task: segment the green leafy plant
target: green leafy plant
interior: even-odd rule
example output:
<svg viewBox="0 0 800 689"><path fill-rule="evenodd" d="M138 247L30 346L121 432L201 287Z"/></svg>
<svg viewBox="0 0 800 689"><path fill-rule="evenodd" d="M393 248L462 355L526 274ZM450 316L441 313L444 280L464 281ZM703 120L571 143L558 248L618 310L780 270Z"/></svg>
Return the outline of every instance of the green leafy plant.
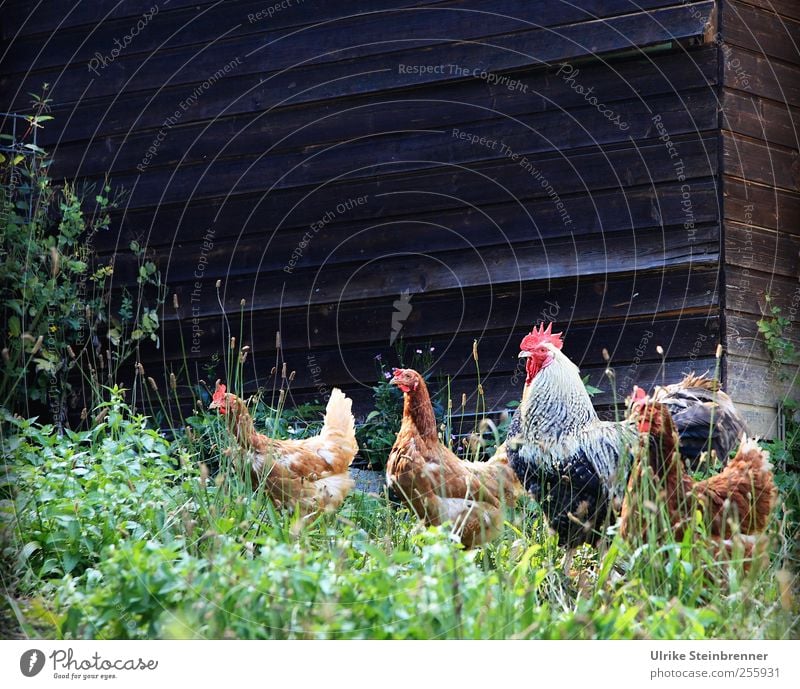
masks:
<svg viewBox="0 0 800 689"><path fill-rule="evenodd" d="M148 426L147 418L132 413L123 400L123 391L113 387L109 392L110 400L98 407L96 421L91 430L78 433L69 431L61 438L52 425L40 425L8 415L2 419L6 427L2 444L5 453L14 458L14 464L6 467L5 481L14 482L7 486L21 546L17 554L17 565L28 583L81 572L97 563L105 549L128 538L139 539L162 535L161 527L168 521L170 511L176 507L174 485L182 476L167 441Z"/></svg>
<svg viewBox="0 0 800 689"><path fill-rule="evenodd" d="M792 364L797 361L798 353L793 343L784 335L791 324L790 319L782 314L782 310L779 306L774 304L771 295L765 295L767 312L757 323L758 329L764 338L766 348L771 360L778 365ZM785 373L781 372L780 376L785 377Z"/></svg>
<svg viewBox="0 0 800 689"><path fill-rule="evenodd" d="M119 305L113 306L107 284L115 269L110 261L101 264L93 248L94 236L111 228L110 211L118 206L122 196L113 194L107 181L97 190L90 186L79 187L68 182L55 187L48 173L51 161L44 150L24 142L24 138L52 117L46 114L50 99L41 96L35 100L33 114L28 117L29 129L22 141L13 143L27 154L4 156L0 163L0 330L3 376L0 385L0 405L28 414L30 401L48 406L55 423L62 425L68 405L89 408L103 399L103 386L117 383L119 370L145 338L158 342L158 310L163 303L165 291L157 268L135 241L129 248L138 267L136 296L124 289ZM87 384L90 398L80 400L70 395L77 380Z"/></svg>
<svg viewBox="0 0 800 689"><path fill-rule="evenodd" d="M603 392L603 390L593 385L589 381L590 377L588 373L587 375L583 376L582 381L587 393L591 398Z"/></svg>

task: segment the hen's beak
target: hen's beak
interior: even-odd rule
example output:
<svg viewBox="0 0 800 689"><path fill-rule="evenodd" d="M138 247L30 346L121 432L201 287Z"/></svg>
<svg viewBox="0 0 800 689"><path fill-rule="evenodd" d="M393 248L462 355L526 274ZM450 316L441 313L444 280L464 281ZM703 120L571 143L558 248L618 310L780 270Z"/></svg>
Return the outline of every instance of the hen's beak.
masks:
<svg viewBox="0 0 800 689"><path fill-rule="evenodd" d="M402 369L396 368L392 369L393 376L389 382L394 385L398 385L400 381L399 380L398 376L403 372Z"/></svg>
<svg viewBox="0 0 800 689"><path fill-rule="evenodd" d="M518 354L518 358L527 358L531 357L531 352L523 350Z"/></svg>

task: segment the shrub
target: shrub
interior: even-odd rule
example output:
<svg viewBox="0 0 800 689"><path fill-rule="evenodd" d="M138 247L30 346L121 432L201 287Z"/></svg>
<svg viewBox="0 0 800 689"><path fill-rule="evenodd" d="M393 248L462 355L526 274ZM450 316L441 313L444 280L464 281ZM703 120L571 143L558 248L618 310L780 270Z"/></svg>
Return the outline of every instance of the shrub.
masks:
<svg viewBox="0 0 800 689"><path fill-rule="evenodd" d="M10 460L4 473L5 491L13 500L5 505L13 517L18 546L17 566L28 588L34 588L37 581L81 573L98 562L106 549L128 539L138 540L156 537L169 540L168 524L178 504L175 484L182 479L182 472L170 454L170 444L155 431L149 428L144 416L132 415L123 402L120 389L111 389L111 400L99 406L101 420L89 431L59 436L52 425L40 425L5 415L6 431L2 440L4 455Z"/></svg>

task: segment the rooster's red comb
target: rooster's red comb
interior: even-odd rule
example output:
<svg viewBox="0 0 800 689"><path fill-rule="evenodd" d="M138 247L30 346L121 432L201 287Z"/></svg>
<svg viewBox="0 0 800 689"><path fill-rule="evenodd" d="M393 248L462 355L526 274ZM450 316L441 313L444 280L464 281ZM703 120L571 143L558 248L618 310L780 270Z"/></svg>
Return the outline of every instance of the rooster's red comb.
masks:
<svg viewBox="0 0 800 689"><path fill-rule="evenodd" d="M550 343L558 349L563 347L562 333L552 333L552 322L550 322L545 329L543 322L537 327L535 326L530 333L523 338L520 347L521 351L531 351L536 347L545 343Z"/></svg>

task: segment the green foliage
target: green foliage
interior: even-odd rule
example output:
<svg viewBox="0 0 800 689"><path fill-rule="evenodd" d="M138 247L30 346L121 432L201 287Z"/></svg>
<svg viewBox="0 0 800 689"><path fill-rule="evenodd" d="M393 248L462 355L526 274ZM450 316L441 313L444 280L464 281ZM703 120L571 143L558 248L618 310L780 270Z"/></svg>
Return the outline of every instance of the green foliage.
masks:
<svg viewBox="0 0 800 689"><path fill-rule="evenodd" d="M614 536L603 554L587 547L577 552L570 578L562 572L562 551L530 501L508 512L505 530L496 543L468 552L450 538L447 527L422 529L408 511L391 505L386 499L354 493L337 514L326 514L311 520L275 511L269 500L240 476L229 456L216 449L219 472L213 478L182 441L169 443L123 404L120 391L110 391L111 401L101 410L93 430L56 437L53 428L6 417L3 425L4 477L0 490L7 534L4 556L13 562L20 585L16 605L23 628L28 635L65 638L676 638L784 638L797 633L797 607L780 582L788 560L791 508L786 491L796 490L779 477L783 496L771 528L773 564L746 572L740 563L716 558L701 530L683 541L624 542Z"/></svg>
<svg viewBox="0 0 800 689"><path fill-rule="evenodd" d="M582 378L583 383L588 395L591 397L593 397L603 392L603 390L589 383L589 373Z"/></svg>
<svg viewBox="0 0 800 689"><path fill-rule="evenodd" d="M253 416L257 428L264 429L263 432L272 437L283 439L302 439L316 435L321 431L325 412L325 406L319 403L305 403L291 408L275 409L261 401L253 412Z"/></svg>
<svg viewBox="0 0 800 689"><path fill-rule="evenodd" d="M83 378L93 397L78 403L89 408L103 399L101 383L115 383L120 366L129 359L140 341L148 339L158 342L158 309L164 302L164 291L157 268L135 241L129 246L138 266L136 295L123 289L122 303L114 313L108 287L114 270L111 263L100 264L93 247L95 234L110 230L110 211L119 206L120 199L106 182L97 190L90 187L79 188L67 182L55 187L48 173L51 162L44 151L30 144L15 142L30 154L4 157L0 164L0 339L2 343L2 381L0 385L0 403L26 415L29 400L49 405L52 415L60 422L75 381ZM30 117L28 135L52 117L45 114L50 99L38 97ZM95 346L108 344L109 357Z"/></svg>
<svg viewBox="0 0 800 689"><path fill-rule="evenodd" d="M794 344L786 335L791 326L791 320L782 314L782 310L779 306L772 304L772 298L768 293L765 298L768 313L757 322L758 330L763 335L767 351L782 380L787 380L787 373L781 368L785 365L791 365L798 363L798 352ZM798 401L787 398L781 401L780 406L781 416L785 425L783 441L774 445L772 449L783 460L788 464L800 465L800 420L798 420Z"/></svg>
<svg viewBox="0 0 800 689"><path fill-rule="evenodd" d="M26 574L26 582L30 587L37 581L71 573L78 574L97 563L106 548L128 539L140 540L161 535L174 496L170 486L182 476L170 454L170 445L155 431L148 428L145 417L132 415L123 402L121 390L111 389L109 401L99 408L102 419L89 431L78 433L70 431L60 437L51 425L39 426L35 423L6 416L7 436L3 438L3 450L15 458L3 478L8 493L13 489L13 500L5 505L13 510L18 536L24 540L18 554L18 565Z"/></svg>
<svg viewBox="0 0 800 689"><path fill-rule="evenodd" d="M382 370L381 377L373 388L374 408L366 416L363 423L357 428L357 439L361 454L372 465L376 467L384 466L402 421L403 395L395 386L389 384Z"/></svg>
<svg viewBox="0 0 800 689"><path fill-rule="evenodd" d="M759 332L763 335L767 351L772 361L780 365L791 364L797 361L798 353L793 343L784 335L791 323L790 319L782 314L782 309L772 303L771 295L767 294L765 297L768 313L757 322ZM781 373L781 377L786 378L785 373Z"/></svg>

